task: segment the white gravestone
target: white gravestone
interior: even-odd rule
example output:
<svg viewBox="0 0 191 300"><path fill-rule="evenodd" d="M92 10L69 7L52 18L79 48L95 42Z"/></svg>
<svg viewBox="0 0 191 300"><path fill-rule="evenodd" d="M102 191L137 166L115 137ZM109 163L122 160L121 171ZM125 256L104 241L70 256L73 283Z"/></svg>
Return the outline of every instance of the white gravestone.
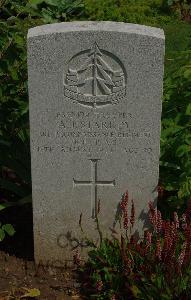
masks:
<svg viewBox="0 0 191 300"><path fill-rule="evenodd" d="M35 258L37 262L62 262L72 257L72 250L79 248L83 251L85 245L78 224L81 212L84 231L91 237L96 237L95 224L98 202L100 200L101 208L99 216L103 231L109 234L114 222L122 194L128 189L130 198L134 199L137 219L135 230L141 233L145 224L148 201L156 198L157 194L156 190L158 179L160 128L164 46L164 35L161 29L131 24L107 22L74 22L40 26L30 29L28 35L28 62L31 140L32 172L34 226Z"/></svg>

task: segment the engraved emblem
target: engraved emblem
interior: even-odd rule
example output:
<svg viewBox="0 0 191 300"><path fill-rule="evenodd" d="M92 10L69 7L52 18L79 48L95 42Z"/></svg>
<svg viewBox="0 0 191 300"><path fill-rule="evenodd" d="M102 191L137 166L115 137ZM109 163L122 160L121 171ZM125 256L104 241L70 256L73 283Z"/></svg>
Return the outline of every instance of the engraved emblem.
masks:
<svg viewBox="0 0 191 300"><path fill-rule="evenodd" d="M123 65L119 59L114 55L110 52L99 48L96 42L91 49L85 50L78 53L71 58L68 64L68 68L64 80L64 94L69 98L83 105L91 107L97 107L112 104L118 103L123 96L124 98L126 91L126 73Z"/></svg>

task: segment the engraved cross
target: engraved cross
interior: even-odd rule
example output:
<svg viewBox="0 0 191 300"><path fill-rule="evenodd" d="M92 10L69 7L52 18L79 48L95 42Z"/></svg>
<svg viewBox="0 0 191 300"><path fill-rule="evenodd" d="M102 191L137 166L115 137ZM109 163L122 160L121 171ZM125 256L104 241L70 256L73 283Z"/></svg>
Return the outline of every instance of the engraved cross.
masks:
<svg viewBox="0 0 191 300"><path fill-rule="evenodd" d="M91 204L92 218L96 218L97 216L98 210L97 212L98 206L97 191L97 187L100 186L115 186L115 180L109 181L101 181L97 180L97 168L98 160L100 159L90 159L91 163L91 180L85 181L80 181L73 179L73 183L74 187L77 186L91 186ZM92 206L95 205L95 207Z"/></svg>

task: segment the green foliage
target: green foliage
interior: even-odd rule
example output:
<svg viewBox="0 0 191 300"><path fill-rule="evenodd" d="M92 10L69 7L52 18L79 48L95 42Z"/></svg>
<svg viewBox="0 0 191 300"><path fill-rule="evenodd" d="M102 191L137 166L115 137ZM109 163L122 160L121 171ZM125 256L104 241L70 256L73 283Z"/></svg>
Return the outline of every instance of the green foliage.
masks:
<svg viewBox="0 0 191 300"><path fill-rule="evenodd" d="M160 175L161 181L167 191L177 191L177 195L168 199L173 202L172 203L174 207L181 206L180 200L187 199L191 194L191 112L190 108L191 90L191 51L186 51L172 59L179 65L178 69L174 64L170 65L165 77L164 84L164 94L163 109L162 122L161 145L161 162Z"/></svg>
<svg viewBox="0 0 191 300"><path fill-rule="evenodd" d="M6 235L6 234L10 236L13 236L15 234L15 230L11 224L6 224L2 225L0 222L0 242L3 241Z"/></svg>
<svg viewBox="0 0 191 300"><path fill-rule="evenodd" d="M190 24L186 23L176 23L178 24L173 24L163 25L163 27L165 34L165 41L166 47L165 51L166 57L165 71L168 72L168 76L171 76L172 72L170 67L174 65L174 69L178 69L177 60L177 56L181 56L181 52L183 57L185 51L190 50L191 42L191 28ZM171 59L170 61L167 59ZM186 65L186 60L185 63Z"/></svg>
<svg viewBox="0 0 191 300"><path fill-rule="evenodd" d="M85 12L88 18L92 20L107 20L127 22L134 23L150 25L154 25L158 23L163 24L170 23L174 22L173 21L172 17L162 12L161 8L162 2L161 0L102 0L85 0L85 8L86 8Z"/></svg>
<svg viewBox="0 0 191 300"><path fill-rule="evenodd" d="M123 289L124 282L122 280L122 275L124 267L123 261L121 255L121 250L120 243L115 240L111 241L108 239L104 239L101 243L99 247L94 249L89 252L89 256L88 263L82 271L88 272L88 275L90 280L88 288L92 285L93 289L90 299L111 299L112 295L118 290ZM107 288L106 288L101 285L106 283ZM102 283L100 286L99 288L99 283Z"/></svg>
<svg viewBox="0 0 191 300"><path fill-rule="evenodd" d="M61 22L68 21L74 18L79 18L80 16L83 12L84 5L82 0L30 0L29 3L28 8L29 12L32 11L34 15L39 17L44 23L52 23L56 22L61 21Z"/></svg>
<svg viewBox="0 0 191 300"><path fill-rule="evenodd" d="M99 246L94 246L92 250L88 252L88 262L83 263L78 261L78 268L82 282L82 288L89 299L106 299L121 300L136 299L149 300L157 299L176 300L174 299L186 300L190 299L191 295L191 243L191 202L181 218L175 213L172 221L162 219L160 211L154 208L151 202L149 205L149 213L148 218L151 224L149 230L145 231L144 238L139 238L131 233L134 215L131 214L130 221L126 219L128 208L128 194L126 193L120 204L122 210L123 222L124 226L120 233L113 230L112 239L104 238L102 233ZM101 229L98 218L94 221L98 224L97 228Z"/></svg>
<svg viewBox="0 0 191 300"><path fill-rule="evenodd" d="M125 263L122 254L122 245L119 241L104 239L100 247L89 252L89 257L88 262L85 266L81 268L81 272L85 274L84 293L91 299L120 299L143 299L147 300L158 299L165 299L169 300L174 299L190 299L191 294L190 283L191 270L190 266L184 270L182 275L177 276L176 272L169 283L167 280L166 275L164 272L164 267L161 262L153 257L156 250L156 243L153 242L153 254L144 257L135 249L131 249L132 245L127 243L125 246L125 251L127 260ZM147 270L146 265L150 265L152 268L152 272ZM130 257L132 260L133 266L129 271L130 263ZM161 298L155 298L157 294Z"/></svg>
<svg viewBox="0 0 191 300"><path fill-rule="evenodd" d="M0 55L1 59L0 68L0 168L1 174L0 179L1 201L0 210L16 204L16 201L27 196L31 193L30 164L29 139L28 129L28 104L27 85L26 42L26 37L28 28L40 24L37 20L32 18L27 12L27 1L16 1L1 1L0 8L1 19L0 24Z"/></svg>
<svg viewBox="0 0 191 300"><path fill-rule="evenodd" d="M11 205L18 205L31 201L30 151L29 146L29 129L28 102L27 79L27 63L26 40L27 32L29 28L46 23L70 20L74 17L78 17L83 9L83 5L82 1L76 0L64 0L60 1L54 0L28 0L4 0L0 2L0 13L1 17L0 24L0 60L1 58L0 67L0 169L1 173L0 178L0 188L3 194L3 200L7 200L1 203L0 209L2 210Z"/></svg>
<svg viewBox="0 0 191 300"><path fill-rule="evenodd" d="M188 20L186 21L191 21L191 7L190 0L164 0L163 3L163 8L168 9L168 11L172 11L173 12L181 19Z"/></svg>

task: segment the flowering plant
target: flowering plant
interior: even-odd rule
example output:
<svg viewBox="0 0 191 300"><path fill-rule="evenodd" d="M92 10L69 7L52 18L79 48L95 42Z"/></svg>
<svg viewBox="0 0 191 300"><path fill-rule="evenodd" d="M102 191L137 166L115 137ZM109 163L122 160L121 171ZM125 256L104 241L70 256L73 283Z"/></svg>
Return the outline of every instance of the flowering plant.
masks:
<svg viewBox="0 0 191 300"><path fill-rule="evenodd" d="M84 274L82 287L91 299L183 299L191 299L191 200L187 209L180 218L175 211L171 220L163 220L160 211L154 207L152 202L149 202L149 208L148 217L151 225L149 229L144 231L144 238L136 238L134 234L127 235L121 232L118 238L114 229L111 239L101 237L100 245L89 252L89 257L88 262L81 266L80 271ZM120 204L123 228L126 231L133 228L135 220L135 211L134 202L131 200L131 215L128 217L128 207L129 201L128 192L126 192L123 197ZM100 223L97 218L96 222ZM98 227L100 232L100 225Z"/></svg>

